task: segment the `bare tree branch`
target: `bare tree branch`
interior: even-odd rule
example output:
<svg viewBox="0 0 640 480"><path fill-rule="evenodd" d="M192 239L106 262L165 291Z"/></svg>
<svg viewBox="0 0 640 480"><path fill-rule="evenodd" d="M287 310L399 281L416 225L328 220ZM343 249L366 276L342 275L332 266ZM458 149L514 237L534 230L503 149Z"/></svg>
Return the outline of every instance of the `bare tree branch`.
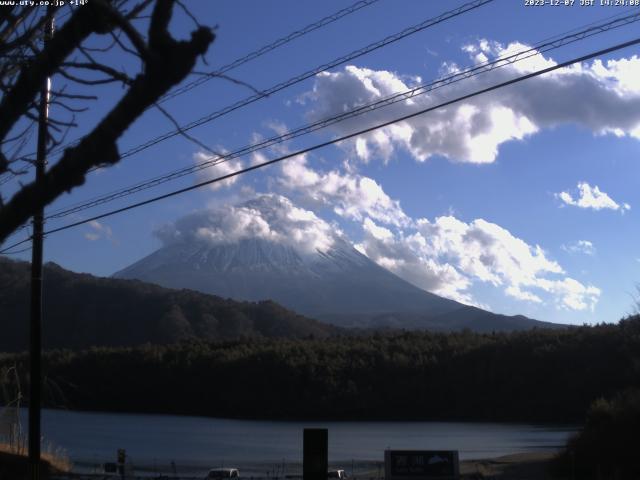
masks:
<svg viewBox="0 0 640 480"><path fill-rule="evenodd" d="M58 73L67 79L73 82L84 85L92 86L112 83L121 81L121 79L112 77L108 78L98 79L88 79L82 78L70 73L62 68ZM128 84L131 82L124 82Z"/></svg>
<svg viewBox="0 0 640 480"><path fill-rule="evenodd" d="M237 79L228 75L214 72L204 72L194 71L193 74L212 78L219 78L244 87L250 90L255 94L260 95L264 97L268 97L268 95L261 91L256 88L247 82Z"/></svg>
<svg viewBox="0 0 640 480"><path fill-rule="evenodd" d="M125 16L128 20L132 20L138 18L139 14L149 6L153 1L154 0L143 0L137 5L129 12L125 14Z"/></svg>
<svg viewBox="0 0 640 480"><path fill-rule="evenodd" d="M133 79L121 72L117 70L106 65L95 62L90 63L74 62L65 62L61 65L64 67L80 69L93 70L98 71L104 73L110 77L112 81L119 81L125 84L130 85L133 81Z"/></svg>
<svg viewBox="0 0 640 480"><path fill-rule="evenodd" d="M184 131L177 120L167 111L156 102L155 101L154 107L160 111L164 116L170 120L180 135L210 153L217 156L222 156L222 154L214 150L193 136Z"/></svg>
<svg viewBox="0 0 640 480"><path fill-rule="evenodd" d="M42 16L35 25L30 26L26 31L14 39L10 42L4 42L0 44L0 55L1 55L14 49L18 46L22 45L34 38L33 37L41 35L42 28L53 13L53 11ZM7 34L13 33L10 29ZM4 31L2 36L6 35Z"/></svg>
<svg viewBox="0 0 640 480"><path fill-rule="evenodd" d="M123 31L137 51L140 56L146 61L149 54L147 46L144 39L127 18L122 15L114 8L110 5L106 5L106 11L112 21Z"/></svg>
<svg viewBox="0 0 640 480"><path fill-rule="evenodd" d="M75 108L68 105L60 101L56 100L53 100L48 103L51 105L56 105L62 108L71 113L80 113L88 111L88 107L79 108Z"/></svg>
<svg viewBox="0 0 640 480"><path fill-rule="evenodd" d="M0 244L11 233L30 218L39 207L48 204L62 194L84 183L87 172L94 167L116 163L120 160L117 141L124 132L144 111L191 72L199 56L204 54L215 37L211 29L204 27L196 29L186 41L176 41L168 31L174 0L156 0L148 32L149 41L144 46L144 70L135 77L125 94L115 106L78 144L66 149L59 161L46 172L41 184L32 183L24 187L0 209ZM81 25L78 19L81 12L91 12L87 8L78 9L29 69L40 81L62 64L71 51L84 41L91 32L109 33L111 24L116 23L119 29L129 22L118 11L115 16L111 5L105 7L102 0L94 0L89 5L101 5L92 12L102 16L100 20L83 18L92 26ZM19 99L9 99L14 95L6 95L0 105L0 139L4 137L19 116L10 110L11 105L24 113L32 101L38 82L24 78L24 71L12 92L20 85ZM66 29L72 23L78 30L72 33ZM8 120L3 113L12 116ZM51 49L55 42L57 49Z"/></svg>
<svg viewBox="0 0 640 480"><path fill-rule="evenodd" d="M98 100L98 97L94 95L71 94L65 92L61 90L54 90L50 93L57 97L70 99L75 100Z"/></svg>
<svg viewBox="0 0 640 480"><path fill-rule="evenodd" d="M183 12L192 20L196 27L200 28L202 26L201 25L194 15L185 6L180 0L176 0L176 2Z"/></svg>
<svg viewBox="0 0 640 480"><path fill-rule="evenodd" d="M48 76L52 75L66 57L94 31L101 31L108 27L103 14L105 8L103 0L94 0L76 11L72 16L49 42L46 48L27 66L23 69L10 94L4 95L0 104L0 139L4 139L14 124L25 112L38 93L43 82Z"/></svg>
<svg viewBox="0 0 640 480"><path fill-rule="evenodd" d="M113 40L124 52L129 53L133 55L142 59L142 56L136 51L129 48L120 40L120 36L116 33L112 32L110 32L110 34Z"/></svg>

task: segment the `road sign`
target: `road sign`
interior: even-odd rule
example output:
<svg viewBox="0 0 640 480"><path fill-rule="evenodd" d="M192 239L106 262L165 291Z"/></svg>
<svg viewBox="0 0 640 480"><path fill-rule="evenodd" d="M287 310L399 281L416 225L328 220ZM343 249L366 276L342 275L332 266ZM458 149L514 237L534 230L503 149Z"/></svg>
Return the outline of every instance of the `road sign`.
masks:
<svg viewBox="0 0 640 480"><path fill-rule="evenodd" d="M459 466L458 451L412 450L385 450L385 480L457 480L459 477Z"/></svg>

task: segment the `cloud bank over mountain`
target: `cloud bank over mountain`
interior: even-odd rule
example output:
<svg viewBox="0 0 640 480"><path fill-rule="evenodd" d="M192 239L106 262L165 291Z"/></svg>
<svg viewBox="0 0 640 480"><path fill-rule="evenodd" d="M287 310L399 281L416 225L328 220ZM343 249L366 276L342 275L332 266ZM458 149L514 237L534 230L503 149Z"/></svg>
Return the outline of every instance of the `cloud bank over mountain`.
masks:
<svg viewBox="0 0 640 480"><path fill-rule="evenodd" d="M322 251L331 247L337 237L350 241L358 250L383 267L423 289L468 304L487 307L477 295L477 287L488 287L510 299L528 304L553 305L559 310L593 311L602 293L596 285L574 278L539 240L524 238L488 218L466 218L461 214L436 215L430 218L408 215L399 201L386 192L381 181L360 171L377 159L384 166L396 157L407 156L421 163L437 155L455 163L493 164L505 142L524 140L543 130L566 124L578 125L592 134L640 138L640 57L633 57L575 65L405 121L391 125L336 146L343 161L328 163L317 162L316 154L306 154L287 160L269 174L266 190L274 193L259 195L249 202L226 205L179 220L175 226L157 233L165 242L189 236L213 243L232 242L247 238L260 238L289 245L302 252ZM425 82L420 77L350 65L338 71L319 73L312 89L297 99L306 109L306 120L317 121L371 103ZM558 63L545 55L534 55L524 60L466 80L330 126L332 136L350 133ZM615 201L597 187L581 181L576 192L564 191L555 195L563 204L585 209L628 211L631 205ZM474 66L531 48L517 41L505 45L485 39L462 47ZM565 253L594 255L595 250L589 241L571 244L569 239L557 248ZM287 143L271 147L271 155L255 152L248 161L253 165L295 149ZM448 61L440 64L442 76L461 71L462 67ZM286 133L286 124L272 120L269 128L279 134ZM227 173L240 167L240 163L217 168L216 174ZM224 186L234 187L235 178Z"/></svg>
<svg viewBox="0 0 640 480"><path fill-rule="evenodd" d="M507 295L515 299L538 303L544 302L542 295L546 293L562 308L577 310L592 309L600 296L600 289L591 285L585 285L569 276L557 262L550 259L540 246L528 244L499 225L480 219L466 223L452 216L441 216L432 221L424 218L414 220L403 214L405 226L396 232L376 223L368 216L361 221L362 237L354 246L376 263L422 289L463 303L484 306L471 295L470 288L477 283L485 283L501 289ZM165 246L177 243L202 243L212 246L233 244L246 239L259 239L292 247L301 254L310 255L317 252L327 252L339 241L350 241L338 227L327 222L311 211L296 206L285 196L274 194L262 194L246 202L234 205L228 204L191 214L158 230L156 234ZM344 213L345 218L353 220L350 214Z"/></svg>
<svg viewBox="0 0 640 480"><path fill-rule="evenodd" d="M297 207L287 198L277 194L264 194L239 205L227 204L188 215L171 224L159 228L155 233L165 246L179 242L202 242L212 246L219 245L232 244L244 239L256 238L290 246L302 253L312 253L316 251L326 251L331 247L341 231L318 217L313 212Z"/></svg>

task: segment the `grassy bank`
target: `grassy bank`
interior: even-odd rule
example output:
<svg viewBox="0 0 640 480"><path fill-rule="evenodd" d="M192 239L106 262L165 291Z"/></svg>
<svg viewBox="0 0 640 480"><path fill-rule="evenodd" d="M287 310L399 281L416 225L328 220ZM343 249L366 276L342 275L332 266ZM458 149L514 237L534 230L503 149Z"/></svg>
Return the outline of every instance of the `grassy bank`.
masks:
<svg viewBox="0 0 640 480"><path fill-rule="evenodd" d="M28 478L28 459L26 449L17 449L6 444L0 443L0 479L23 480ZM67 472L71 470L72 464L66 455L62 451L47 447L42 453L41 457L40 470L42 474L41 478L45 480L52 474L63 472Z"/></svg>

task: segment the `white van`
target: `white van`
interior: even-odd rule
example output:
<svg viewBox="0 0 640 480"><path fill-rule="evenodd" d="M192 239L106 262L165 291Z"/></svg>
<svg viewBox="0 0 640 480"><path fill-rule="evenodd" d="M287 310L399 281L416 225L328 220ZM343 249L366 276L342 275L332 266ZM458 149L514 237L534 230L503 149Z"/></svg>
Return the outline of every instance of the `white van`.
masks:
<svg viewBox="0 0 640 480"><path fill-rule="evenodd" d="M341 470L329 470L327 476L328 480L345 480L347 477L345 471L340 469Z"/></svg>
<svg viewBox="0 0 640 480"><path fill-rule="evenodd" d="M239 477L239 470L235 468L215 468L210 470L208 474L205 478L205 480L216 480L233 479Z"/></svg>

